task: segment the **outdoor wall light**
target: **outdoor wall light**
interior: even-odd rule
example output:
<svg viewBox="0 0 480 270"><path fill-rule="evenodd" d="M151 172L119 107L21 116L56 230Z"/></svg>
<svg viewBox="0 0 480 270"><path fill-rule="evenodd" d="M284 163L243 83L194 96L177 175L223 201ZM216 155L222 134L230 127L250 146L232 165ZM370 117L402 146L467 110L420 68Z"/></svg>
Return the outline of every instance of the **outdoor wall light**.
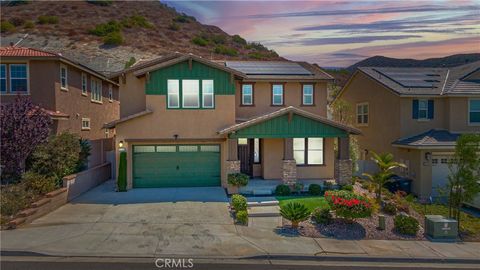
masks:
<svg viewBox="0 0 480 270"><path fill-rule="evenodd" d="M175 140L177 140L179 136L178 134L175 134L173 135Z"/></svg>
<svg viewBox="0 0 480 270"><path fill-rule="evenodd" d="M118 145L120 149L121 148L124 146L123 141L120 141Z"/></svg>
<svg viewBox="0 0 480 270"><path fill-rule="evenodd" d="M425 160L428 161L431 159L431 154L432 156L431 152L426 152L425 155Z"/></svg>

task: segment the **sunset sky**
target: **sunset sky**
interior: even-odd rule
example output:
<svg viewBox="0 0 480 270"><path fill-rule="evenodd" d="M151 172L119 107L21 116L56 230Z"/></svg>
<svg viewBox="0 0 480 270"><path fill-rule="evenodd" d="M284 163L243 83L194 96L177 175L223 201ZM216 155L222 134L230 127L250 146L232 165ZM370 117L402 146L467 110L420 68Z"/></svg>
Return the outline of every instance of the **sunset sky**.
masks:
<svg viewBox="0 0 480 270"><path fill-rule="evenodd" d="M257 41L278 52L281 56L294 60L301 60L318 63L322 66L329 67L347 66L367 57L377 55L400 58L413 58L420 59L443 56L460 53L480 52L480 0L465 1L461 0L437 1L352 1L334 0L327 1L161 1L181 11L196 17L200 22L218 26L231 35L238 34L250 41Z"/></svg>

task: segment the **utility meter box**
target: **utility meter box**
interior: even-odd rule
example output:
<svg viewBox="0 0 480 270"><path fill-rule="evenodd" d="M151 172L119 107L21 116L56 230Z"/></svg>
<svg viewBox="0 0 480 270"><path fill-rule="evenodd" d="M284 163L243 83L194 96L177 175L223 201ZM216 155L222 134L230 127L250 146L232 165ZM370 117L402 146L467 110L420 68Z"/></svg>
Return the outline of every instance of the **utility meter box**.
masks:
<svg viewBox="0 0 480 270"><path fill-rule="evenodd" d="M438 215L425 215L425 232L428 238L433 241L455 241L458 235L458 222L453 219L448 219Z"/></svg>

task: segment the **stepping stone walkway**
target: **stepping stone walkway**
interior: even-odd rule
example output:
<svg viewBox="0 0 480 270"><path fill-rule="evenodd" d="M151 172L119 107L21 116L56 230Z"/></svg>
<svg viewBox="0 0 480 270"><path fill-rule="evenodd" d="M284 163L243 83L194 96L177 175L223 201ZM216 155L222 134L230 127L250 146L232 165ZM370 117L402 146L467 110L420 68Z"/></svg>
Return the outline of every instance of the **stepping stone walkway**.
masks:
<svg viewBox="0 0 480 270"><path fill-rule="evenodd" d="M278 227L282 226L282 218L279 211L280 210L278 200L271 200L273 201L249 202L247 204L248 208L247 209L249 220L248 226L251 227L266 229L274 229Z"/></svg>

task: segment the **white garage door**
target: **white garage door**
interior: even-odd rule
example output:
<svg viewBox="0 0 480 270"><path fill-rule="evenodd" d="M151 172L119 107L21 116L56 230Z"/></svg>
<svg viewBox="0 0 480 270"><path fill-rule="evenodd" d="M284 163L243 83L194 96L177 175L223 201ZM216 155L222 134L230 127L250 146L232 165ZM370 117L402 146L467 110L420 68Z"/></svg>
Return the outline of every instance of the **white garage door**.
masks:
<svg viewBox="0 0 480 270"><path fill-rule="evenodd" d="M448 181L448 176L450 172L448 164L451 159L451 156L433 156L432 159L432 197L436 197L441 196L443 195L439 193L439 188L443 188L447 185Z"/></svg>

